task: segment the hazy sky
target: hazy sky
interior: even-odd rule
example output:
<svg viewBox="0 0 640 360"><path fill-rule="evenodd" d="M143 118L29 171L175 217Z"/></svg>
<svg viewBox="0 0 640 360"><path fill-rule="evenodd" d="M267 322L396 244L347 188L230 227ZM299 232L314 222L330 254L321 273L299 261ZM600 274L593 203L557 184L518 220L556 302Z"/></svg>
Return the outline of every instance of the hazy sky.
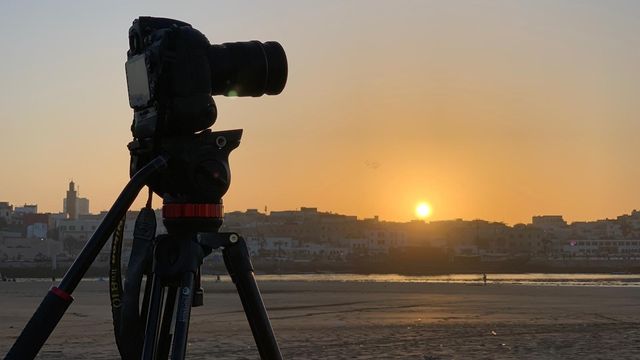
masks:
<svg viewBox="0 0 640 360"><path fill-rule="evenodd" d="M280 41L286 50L290 67L288 84L281 96L256 98L215 98L220 112L215 129L245 128L243 143L231 156L233 182L224 202L227 211L251 208L278 210L310 206L341 213L403 221L413 218L417 201L432 203L433 219L478 218L514 223L527 221L535 214L562 214L571 221L611 217L640 207L639 171L640 129L640 1L336 1L239 2L185 1L114 2L6 1L0 2L0 155L1 162L0 201L37 203L42 211L60 211L69 178L78 182L82 195L90 198L92 211L108 208L128 179L131 110L128 106L124 69L128 29L135 16L146 15L170 17L190 22L214 43L255 39Z"/></svg>

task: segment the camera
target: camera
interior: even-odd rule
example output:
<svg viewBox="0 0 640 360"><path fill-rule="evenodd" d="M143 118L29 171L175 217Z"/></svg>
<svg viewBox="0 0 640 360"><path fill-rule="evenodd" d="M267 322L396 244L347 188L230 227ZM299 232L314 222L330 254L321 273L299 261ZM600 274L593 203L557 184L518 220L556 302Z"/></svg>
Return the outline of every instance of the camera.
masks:
<svg viewBox="0 0 640 360"><path fill-rule="evenodd" d="M283 89L287 80L287 60L283 47L278 43L257 41L210 44L206 36L185 22L166 18L138 17L129 30L129 48L125 66L130 107L135 111L131 129L134 139L128 146L131 155L130 174L134 174L158 155L168 156L168 168L149 181L150 188L163 198L165 204L194 204L213 203L220 204L230 184L229 153L239 145L242 130L233 130L214 132L208 129L216 121L217 111L212 95L259 97L263 95L278 95Z"/></svg>
<svg viewBox="0 0 640 360"><path fill-rule="evenodd" d="M287 79L287 58L280 43L255 41L226 43L213 46L204 35L189 24L181 21L164 18L140 17L134 21L129 31L129 48L125 65L130 106L134 109L133 135L137 138L150 138L158 135L165 136L189 134L206 129L214 124L218 113L211 95L238 96L278 95L283 89Z"/></svg>

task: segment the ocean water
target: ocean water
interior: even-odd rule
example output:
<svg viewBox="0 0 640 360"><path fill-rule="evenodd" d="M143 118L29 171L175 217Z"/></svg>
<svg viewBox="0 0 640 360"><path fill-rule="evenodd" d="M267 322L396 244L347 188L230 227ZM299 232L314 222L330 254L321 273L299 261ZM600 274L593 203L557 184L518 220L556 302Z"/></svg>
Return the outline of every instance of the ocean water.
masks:
<svg viewBox="0 0 640 360"><path fill-rule="evenodd" d="M269 275L263 274L255 275L258 282L274 281L291 282L367 282L390 283L404 283L469 284L483 284L482 274L415 275L383 274L359 274L311 273L309 274L293 274ZM640 287L640 274L617 274L595 273L574 274L566 273L524 273L522 274L487 274L487 284L503 284L529 286L576 286L599 287ZM46 281L51 282L51 278L17 278L17 282ZM203 275L203 282L214 282L218 280L215 275ZM84 278L83 281L109 281L106 277L100 278ZM221 281L231 282L229 275L220 275Z"/></svg>
<svg viewBox="0 0 640 360"><path fill-rule="evenodd" d="M529 286L582 286L615 287L640 287L640 274L560 274L538 273L527 273L523 274L487 274L487 284L505 284ZM409 275L387 274L372 274L368 275L354 274L285 274L283 275L257 275L258 282L263 281L310 281L319 282L323 281L336 282L378 282L401 283L443 283L466 284L482 284L482 274L460 274L415 276ZM205 276L205 281L216 281L214 276ZM222 276L221 280L228 280L228 276Z"/></svg>

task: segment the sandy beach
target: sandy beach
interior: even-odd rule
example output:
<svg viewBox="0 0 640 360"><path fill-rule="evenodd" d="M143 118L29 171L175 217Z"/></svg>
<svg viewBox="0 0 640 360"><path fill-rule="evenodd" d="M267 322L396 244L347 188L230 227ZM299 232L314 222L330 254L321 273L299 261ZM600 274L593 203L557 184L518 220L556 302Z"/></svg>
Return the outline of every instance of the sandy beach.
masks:
<svg viewBox="0 0 640 360"><path fill-rule="evenodd" d="M456 284L337 282L264 281L259 284L284 356L289 359L550 359L640 359L640 287L593 287ZM251 334L234 287L229 281L205 283L205 306L193 309L188 353L188 359L258 359ZM75 301L41 352L40 359L117 359L118 355L114 342L106 282L84 281L74 293ZM4 355L51 284L45 281L27 281L14 283L0 283L0 354Z"/></svg>

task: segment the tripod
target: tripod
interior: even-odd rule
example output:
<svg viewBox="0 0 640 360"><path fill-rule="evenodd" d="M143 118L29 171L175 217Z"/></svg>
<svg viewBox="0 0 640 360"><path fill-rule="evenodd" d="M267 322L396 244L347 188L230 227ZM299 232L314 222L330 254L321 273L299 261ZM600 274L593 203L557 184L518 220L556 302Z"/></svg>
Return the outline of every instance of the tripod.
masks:
<svg viewBox="0 0 640 360"><path fill-rule="evenodd" d="M185 230L157 237L154 254L154 263L151 278L151 289L144 343L142 351L142 359L165 359L169 353L169 345L172 340L171 359L183 359L186 349L191 307L202 305L202 293L199 289L200 277L199 268L207 250L222 248L224 263L238 291L248 321L261 357L265 359L281 359L281 355L254 277L248 250L244 239L235 233L197 232L190 230L190 220L199 219L207 212L212 219L221 213L221 208L214 205L197 206L187 205L172 206L171 210L164 209L165 222L168 216L174 216L170 221L178 222Z"/></svg>
<svg viewBox="0 0 640 360"><path fill-rule="evenodd" d="M168 231L167 235L157 237L155 242L153 272L146 288L150 291L142 351L142 359L166 359L171 349L171 359L181 359L185 357L191 306L201 304L201 294L194 296L199 280L199 267L207 251L222 247L225 265L235 284L259 352L262 359L281 359L282 357L256 283L246 244L238 234L217 232L222 217L221 205L209 204L179 204L173 203L164 205L163 212ZM58 286L51 289L41 303L4 359L13 360L34 359L74 299L71 295L141 190L153 176L168 166L166 156L159 156L145 164L131 178L93 235L69 269Z"/></svg>

